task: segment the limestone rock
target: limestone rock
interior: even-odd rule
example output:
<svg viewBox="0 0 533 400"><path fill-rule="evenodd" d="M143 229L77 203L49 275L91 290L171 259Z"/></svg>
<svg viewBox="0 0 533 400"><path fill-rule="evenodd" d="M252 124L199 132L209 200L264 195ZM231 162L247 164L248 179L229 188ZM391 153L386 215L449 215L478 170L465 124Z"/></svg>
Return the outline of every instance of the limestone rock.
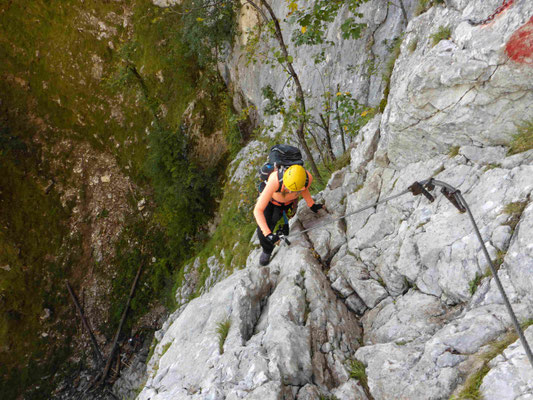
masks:
<svg viewBox="0 0 533 400"><path fill-rule="evenodd" d="M531 233L533 230L533 206L531 203L524 211L516 232L505 258L511 280L518 293L529 305L533 307L533 299L531 295L531 290L533 283L533 249L531 245Z"/></svg>
<svg viewBox="0 0 533 400"><path fill-rule="evenodd" d="M321 270L321 266L309 252L308 247L295 242L292 249L282 248L274 257L269 268L257 268L250 265L214 286L212 290L189 303L166 331L149 364L150 378L138 398L155 400L173 396L180 398L218 398L223 395L229 398L242 398L246 392L249 399L275 398L292 387L319 386L337 387L348 381L349 375L344 362L355 353L361 332L355 318L334 294ZM224 353L219 353L219 342L216 331L218 324L228 318L231 322L229 333L223 344Z"/></svg>
<svg viewBox="0 0 533 400"><path fill-rule="evenodd" d="M393 342L403 344L417 340L418 341L426 339L432 336L432 334L442 326L444 322L443 317L445 313L445 308L438 298L423 294L415 290L411 290L406 294L393 301L389 298L367 313L363 319L363 325L365 334L364 341L365 344L372 344Z"/></svg>
<svg viewBox="0 0 533 400"><path fill-rule="evenodd" d="M480 388L480 392L485 400L508 400L533 398L533 369L531 366L520 341L518 340L512 344L500 355L493 359L490 363L490 370L484 378ZM533 327L529 327L525 332L525 336L529 343L533 343Z"/></svg>
<svg viewBox="0 0 533 400"><path fill-rule="evenodd" d="M507 151L505 147L501 146L484 148L480 147L472 146L464 146L460 148L459 153L464 156L469 160L481 165L499 164L503 158L505 158Z"/></svg>
<svg viewBox="0 0 533 400"><path fill-rule="evenodd" d="M359 40L341 40L341 25L350 14L347 6L342 7L334 21L326 25L326 40L334 42L335 46L317 46L313 49L306 46L295 47L289 39L294 29L300 29L294 24L288 24L285 18L289 12L288 5L284 0L272 0L269 4L280 19L290 54L294 59L294 66L302 78L303 91L307 94L314 94L307 97L308 111L319 121L317 110L320 110L322 100L321 96L325 91L336 92L339 84L339 90L352 93L360 103L376 107L380 102L385 85L383 75L386 63L389 57L393 39L401 34L407 23L406 18L412 18L416 2L411 0L403 0L402 4L407 13L404 15L401 8L385 0L375 0L362 5L363 21L369 25ZM243 94L245 103L257 106L260 119L274 124L275 128L279 130L284 122L277 116L268 117L264 112L267 103L262 96L261 89L269 84L274 91L288 97L292 91L279 76L284 73L281 68L260 63L252 63L246 65L241 61L247 58L245 47L249 34L245 29L255 26L257 18L252 17L250 7L244 6L238 22L242 32L221 68L223 77L228 83L238 83L239 93ZM313 56L324 50L324 59L317 68ZM338 154L341 146L339 135L333 135L333 146ZM327 82L320 77L327 71ZM353 138L347 137L348 144Z"/></svg>
<svg viewBox="0 0 533 400"><path fill-rule="evenodd" d="M433 177L460 189L471 210L492 260L500 264L498 274L520 322L533 317L533 252L530 244L533 231L533 150L507 157L507 145L515 130L514 123L529 115L533 104L531 65L514 60L505 50L510 37L526 23L533 10L532 2L516 1L490 23L474 26L467 19L480 20L489 16L501 2L478 0L450 0L434 6L412 19L416 1L402 1L410 24L406 25L403 11L389 2L378 0L363 5L369 26L359 41L340 41L339 26L349 13L344 8L326 33L337 44L323 49L327 61L317 68L312 61L309 49L289 47L299 73L308 78L303 82L310 110L318 110L320 100L317 73L329 72L332 86L352 91L363 104L378 105L384 85L381 73L367 77L365 70L371 60L379 64L389 58L390 43L386 43L406 29L400 55L394 67L387 105L355 138L350 138L351 164L333 175L324 191L314 199L325 203L330 213L312 214L303 202L291 223L292 245L277 247L268 268L258 268L259 249L251 251L245 268L224 279L217 253L207 263L213 277L204 294L190 302L192 283L177 293L182 304L156 336L159 342L148 366L150 377L138 399L282 399L314 400L329 396L345 399L366 399L366 394L350 374L348 365L354 358L365 364L370 393L374 399L448 399L467 376L477 354L510 328L511 322L469 217L459 211L436 189L434 201L407 193L396 199L358 213L353 212L406 190L413 182ZM523 352L518 341L493 360L480 388L485 398L530 398L532 390ZM259 121L280 130L282 118L265 116L260 88L270 83L275 91L289 95L277 73L262 65L240 66L241 49L235 47L226 60L224 77L243 95L243 103L257 105ZM255 172L258 154L267 155L266 145L254 140L241 151L229 169L229 179L236 185ZM216 325L228 318L232 321L220 353ZM450 28L450 37L434 44L432 37L441 26ZM285 0L271 1L276 14L285 15L288 11ZM507 204L520 202L525 206L522 214L510 215ZM184 270L188 281L194 282L194 267ZM319 227L302 235L297 232L312 227ZM354 64L350 75L344 71L348 64ZM333 145L338 154L340 147L338 137ZM526 334L533 341L531 327Z"/></svg>
<svg viewBox="0 0 533 400"><path fill-rule="evenodd" d="M527 115L533 101L532 83L529 69L518 62L510 60L505 48L512 34L526 23L533 10L531 2L515 2L510 9L498 15L492 24L473 26L465 21L474 14L481 16L481 7L488 8L487 2L478 0L453 7L434 7L409 24L403 42L401 54L395 65L391 86L391 94L382 121L382 135L387 136L388 156L392 163L403 166L409 163L448 152L450 147L458 145L485 147L490 146L506 145L515 131L514 122L521 120ZM450 29L451 37L434 45L431 35L446 27ZM408 48L410 42L417 42L416 48L412 53Z"/></svg>
<svg viewBox="0 0 533 400"><path fill-rule="evenodd" d="M351 152L351 157L350 168L352 172L364 173L366 165L371 161L377 148L379 140L381 114L377 114L371 121L362 128L360 133L354 141L353 148Z"/></svg>
<svg viewBox="0 0 533 400"><path fill-rule="evenodd" d="M361 261L350 255L345 256L333 265L329 273L329 277L333 284L332 286L337 290L339 290L344 297L348 297L354 293L362 300L367 308L373 308L382 300L389 295L382 285L372 278L367 268Z"/></svg>
<svg viewBox="0 0 533 400"><path fill-rule="evenodd" d="M254 173L256 169L260 167L262 163L266 161L268 156L268 150L262 142L254 141L250 143L240 151L230 165L229 168L231 178L231 182L236 183L242 183L243 179L247 176ZM262 157L258 156L262 154Z"/></svg>

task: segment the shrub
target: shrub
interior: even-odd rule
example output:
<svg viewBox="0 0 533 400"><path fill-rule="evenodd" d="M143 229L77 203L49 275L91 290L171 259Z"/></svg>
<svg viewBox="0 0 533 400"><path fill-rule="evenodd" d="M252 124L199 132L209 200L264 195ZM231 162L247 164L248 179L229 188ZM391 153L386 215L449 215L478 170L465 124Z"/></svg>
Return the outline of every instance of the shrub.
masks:
<svg viewBox="0 0 533 400"><path fill-rule="evenodd" d="M224 344L226 339L228 335L231 324L231 320L228 316L225 320L218 323L217 326L216 332L218 336L219 344L219 350L220 354L224 354Z"/></svg>
<svg viewBox="0 0 533 400"><path fill-rule="evenodd" d="M526 201L521 202L512 202L507 204L504 208L503 213L510 215L509 219L505 224L511 227L512 231L514 231L520 220L522 214L527 205Z"/></svg>
<svg viewBox="0 0 533 400"><path fill-rule="evenodd" d="M508 154L510 155L520 153L528 150L533 149L533 120L523 122L517 126L517 133L513 137L511 141L509 150Z"/></svg>
<svg viewBox="0 0 533 400"><path fill-rule="evenodd" d="M418 38L415 38L409 43L408 48L408 49L411 53L415 51L417 47L418 43Z"/></svg>
<svg viewBox="0 0 533 400"><path fill-rule="evenodd" d="M172 343L173 342L170 342L166 343L163 347L163 348L161 352L161 356L163 356L168 350L171 347Z"/></svg>
<svg viewBox="0 0 533 400"><path fill-rule="evenodd" d="M450 27L440 26L438 30L438 31L431 35L429 36L431 37L433 46L437 45L441 40L449 39L451 35L451 31Z"/></svg>
<svg viewBox="0 0 533 400"><path fill-rule="evenodd" d="M476 272L476 275L474 279L469 282L469 291L471 295L474 295L477 289L477 288L481 283L483 277L481 274L477 274Z"/></svg>
<svg viewBox="0 0 533 400"><path fill-rule="evenodd" d="M365 23L358 22L355 17L362 18L362 14L358 12L358 7L369 0L353 0L341 1L321 0L315 1L312 7L298 9L298 5L296 1L292 0L289 6L292 9L290 13L292 15L289 19L290 22L296 22L300 28L293 31L292 40L297 46L302 45L316 45L324 43L326 39L326 28L328 24L334 21L340 10L346 5L354 17L345 18L341 26L341 34L343 39L358 39L361 35L362 30L366 27Z"/></svg>
<svg viewBox="0 0 533 400"><path fill-rule="evenodd" d="M212 3L210 0L186 0L182 5L177 7L181 10L188 10L183 16L181 30L181 35L182 39L187 45L189 49L188 55L196 57L200 66L204 67L212 65L218 61L219 56L227 46L231 46L232 41L236 34L236 15L238 11L238 2L231 0L224 0Z"/></svg>
<svg viewBox="0 0 533 400"><path fill-rule="evenodd" d="M359 381L364 391L368 398L372 398L368 385L368 379L366 373L366 368L364 364L360 361L356 359L350 361L348 366L349 368L349 373L351 378Z"/></svg>
<svg viewBox="0 0 533 400"><path fill-rule="evenodd" d="M314 195L324 190L331 176L334 172L343 168L349 164L351 159L351 153L349 150L343 154L334 161L332 162L322 163L318 165L319 171L323 179L323 183L317 180L314 180L310 188L310 194Z"/></svg>
<svg viewBox="0 0 533 400"><path fill-rule="evenodd" d="M450 148L448 154L449 157L452 158L458 155L459 154L460 146L454 146Z"/></svg>
<svg viewBox="0 0 533 400"><path fill-rule="evenodd" d="M350 377L359 381L364 387L368 387L368 379L366 375L366 368L364 364L360 361L358 360L354 360L350 362L349 369Z"/></svg>
<svg viewBox="0 0 533 400"><path fill-rule="evenodd" d="M496 270L499 270L500 266L503 264L505 256L506 256L506 252L498 249L496 258L497 259L493 260L493 264ZM491 274L490 268L485 274L486 276L490 276Z"/></svg>
<svg viewBox="0 0 533 400"><path fill-rule="evenodd" d="M438 4L445 4L445 0L420 0L415 10L415 16L417 16L427 11L432 6Z"/></svg>
<svg viewBox="0 0 533 400"><path fill-rule="evenodd" d="M468 376L463 387L458 396L453 398L455 400L479 400L483 399L479 390L484 378L490 370L489 364L491 360L500 354L510 345L518 339L518 335L514 331L510 331L500 340L489 343L489 350L481 355L482 366L478 369L472 372L471 376ZM533 321L528 320L522 323L522 329L524 329L532 323Z"/></svg>
<svg viewBox="0 0 533 400"><path fill-rule="evenodd" d="M385 83L384 96L379 108L382 113L386 106L388 97L390 90L390 83L393 71L396 61L400 55L401 49L401 45L403 41L403 34L393 40L390 49L390 55L385 66L385 69L383 73L383 80Z"/></svg>

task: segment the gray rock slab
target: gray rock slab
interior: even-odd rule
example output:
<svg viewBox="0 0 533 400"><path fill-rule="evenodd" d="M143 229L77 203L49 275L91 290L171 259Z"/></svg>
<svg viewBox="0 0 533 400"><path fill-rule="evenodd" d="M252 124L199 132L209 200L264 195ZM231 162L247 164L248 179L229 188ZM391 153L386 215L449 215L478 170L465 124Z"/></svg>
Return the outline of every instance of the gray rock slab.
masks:
<svg viewBox="0 0 533 400"><path fill-rule="evenodd" d="M393 342L405 344L414 341L424 341L431 337L435 331L442 327L445 322L445 307L437 297L424 294L415 290L411 290L403 296L393 300L389 299L367 313L363 319L364 339L365 344L372 344Z"/></svg>
<svg viewBox="0 0 533 400"><path fill-rule="evenodd" d="M343 297L348 297L354 293L361 299L367 308L373 308L382 300L389 295L382 285L372 278L367 268L362 262L351 255L347 255L336 262L329 271L329 277L332 282L337 282L333 287L340 292Z"/></svg>
<svg viewBox="0 0 533 400"><path fill-rule="evenodd" d="M515 2L512 11L501 13L493 23L487 26L471 26L466 21L465 15L481 12L479 7L486 6L480 1L475 1L463 10L450 7L434 7L410 23L405 35L401 54L395 65L391 83L391 93L382 123L382 135L388 136L389 159L396 165L403 165L447 153L452 146L497 146L506 145L515 131L514 122L531 113L533 102L532 84L527 68L508 60L504 47L512 34L526 22L533 9L533 5L528 2ZM430 36L443 26L451 29L451 39L439 41L435 47ZM416 48L412 53L407 46L413 41L417 41Z"/></svg>
<svg viewBox="0 0 533 400"><path fill-rule="evenodd" d="M498 400L533 399L533 367L531 366L520 341L518 340L504 350L502 354L493 359L490 363L490 370L484 378L480 387L480 392L485 400ZM533 343L533 327L529 327L525 332L525 338L530 344Z"/></svg>
<svg viewBox="0 0 533 400"><path fill-rule="evenodd" d="M531 202L524 211L516 232L508 251L505 260L511 280L518 293L528 304L533 305L533 296L531 296L533 285L533 247L531 243L531 233L533 230L533 204Z"/></svg>

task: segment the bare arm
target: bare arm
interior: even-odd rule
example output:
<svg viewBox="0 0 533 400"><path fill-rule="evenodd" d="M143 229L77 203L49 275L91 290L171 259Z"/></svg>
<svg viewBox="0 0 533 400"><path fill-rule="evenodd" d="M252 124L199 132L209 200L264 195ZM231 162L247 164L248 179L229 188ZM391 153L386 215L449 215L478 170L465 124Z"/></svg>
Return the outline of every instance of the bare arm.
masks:
<svg viewBox="0 0 533 400"><path fill-rule="evenodd" d="M309 182L307 188L303 191L302 192L302 196L306 202L306 205L307 203L308 207L312 207L315 203L311 196L310 192L309 191L309 187L310 187L313 180L313 179L312 175L308 172L307 171Z"/></svg>
<svg viewBox="0 0 533 400"><path fill-rule="evenodd" d="M272 232L269 228L264 215L264 211L268 205L273 195L276 191L279 186L279 182L277 178L277 173L275 170L270 176L264 189L261 193L257 200L256 204L254 208L254 216L259 227L264 235L266 236Z"/></svg>

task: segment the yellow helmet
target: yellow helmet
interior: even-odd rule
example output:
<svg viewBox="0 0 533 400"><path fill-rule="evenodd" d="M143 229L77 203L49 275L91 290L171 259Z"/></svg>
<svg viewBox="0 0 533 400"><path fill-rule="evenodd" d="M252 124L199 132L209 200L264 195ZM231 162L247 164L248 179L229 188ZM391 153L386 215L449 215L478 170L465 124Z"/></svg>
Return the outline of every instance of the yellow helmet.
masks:
<svg viewBox="0 0 533 400"><path fill-rule="evenodd" d="M308 177L307 178L307 173L304 168L300 165L292 165L284 172L283 177L283 183L287 189L293 192L299 191L303 189L306 185Z"/></svg>

